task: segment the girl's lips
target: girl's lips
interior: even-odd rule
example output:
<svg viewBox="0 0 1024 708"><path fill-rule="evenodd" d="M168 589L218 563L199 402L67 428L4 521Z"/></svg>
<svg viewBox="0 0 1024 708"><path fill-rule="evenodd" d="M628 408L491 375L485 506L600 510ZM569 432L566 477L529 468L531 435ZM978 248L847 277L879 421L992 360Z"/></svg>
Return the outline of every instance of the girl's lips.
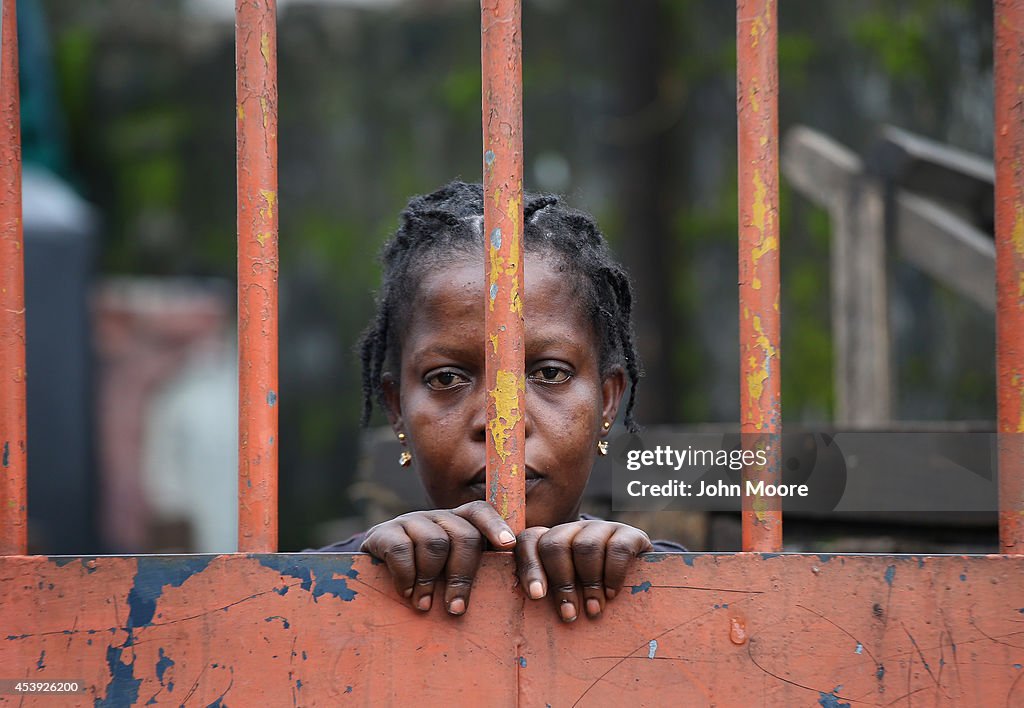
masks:
<svg viewBox="0 0 1024 708"><path fill-rule="evenodd" d="M480 470L473 478L468 486L473 490L478 499L486 499L486 474L485 470ZM530 467L527 467L525 483L525 490L527 494L543 480L543 477Z"/></svg>

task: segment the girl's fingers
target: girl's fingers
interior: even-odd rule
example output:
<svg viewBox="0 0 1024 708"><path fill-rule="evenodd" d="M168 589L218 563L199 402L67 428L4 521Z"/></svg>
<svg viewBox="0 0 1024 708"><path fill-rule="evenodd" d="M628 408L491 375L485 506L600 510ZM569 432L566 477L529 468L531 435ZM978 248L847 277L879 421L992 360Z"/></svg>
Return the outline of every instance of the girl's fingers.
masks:
<svg viewBox="0 0 1024 708"><path fill-rule="evenodd" d="M532 527L523 531L517 540L515 548L515 554L518 578L524 593L532 600L538 600L546 596L548 588L548 581L538 553L538 540L550 530L546 527Z"/></svg>
<svg viewBox="0 0 1024 708"><path fill-rule="evenodd" d="M589 617L597 617L603 612L606 598L605 591L605 576L604 569L607 543L617 530L617 525L608 523L584 523L579 532L572 539L572 556L581 589L583 610Z"/></svg>
<svg viewBox="0 0 1024 708"><path fill-rule="evenodd" d="M415 578L411 600L413 607L426 612L431 608L436 581L443 570L448 559L451 543L447 532L432 520L421 515L409 515L401 518L403 527L414 544Z"/></svg>
<svg viewBox="0 0 1024 708"><path fill-rule="evenodd" d="M482 500L478 500L466 504L452 510L452 513L468 521L491 543L496 550L511 550L516 542L516 537L508 525L490 504Z"/></svg>
<svg viewBox="0 0 1024 708"><path fill-rule="evenodd" d="M552 528L538 540L538 553L549 583L549 595L553 598L559 617L566 622L573 622L578 618L580 611L572 546L573 537L583 528L579 524L571 523Z"/></svg>
<svg viewBox="0 0 1024 708"><path fill-rule="evenodd" d="M467 611L472 586L480 561L483 549L483 536L470 522L449 512L444 512L432 517L434 522L445 530L450 540L450 546L445 571L446 577L444 595L445 607L450 614L461 615Z"/></svg>
<svg viewBox="0 0 1024 708"><path fill-rule="evenodd" d="M648 537L643 531L627 525L619 525L606 544L604 568L604 575L605 595L610 600L621 590L628 568L637 555L650 551L653 547Z"/></svg>
<svg viewBox="0 0 1024 708"><path fill-rule="evenodd" d="M400 596L408 599L412 596L416 573L414 553L414 543L400 523L392 521L374 527L369 531L360 547L360 552L366 552L386 563L396 590Z"/></svg>

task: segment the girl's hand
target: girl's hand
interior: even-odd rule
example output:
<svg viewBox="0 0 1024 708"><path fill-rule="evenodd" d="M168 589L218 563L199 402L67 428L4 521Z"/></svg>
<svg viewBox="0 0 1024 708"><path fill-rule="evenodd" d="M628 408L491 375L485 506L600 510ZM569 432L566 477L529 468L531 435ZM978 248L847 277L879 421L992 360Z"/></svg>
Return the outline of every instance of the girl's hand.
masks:
<svg viewBox="0 0 1024 708"><path fill-rule="evenodd" d="M412 606L427 612L431 607L436 582L443 579L445 607L450 614L461 615L466 611L473 581L479 565L485 537L496 550L511 550L517 541L510 528L489 503L483 501L474 501L454 509L412 512L375 526L368 531L360 548L361 552L369 553L387 564L398 593L412 602Z"/></svg>
<svg viewBox="0 0 1024 708"><path fill-rule="evenodd" d="M535 601L550 593L562 621L571 622L578 618L581 606L589 617L596 618L603 612L606 603L620 591L628 568L637 555L652 550L652 545L647 535L641 530L621 523L598 520L583 520L550 527L534 527L526 529L519 537L515 552L520 583L526 595Z"/></svg>

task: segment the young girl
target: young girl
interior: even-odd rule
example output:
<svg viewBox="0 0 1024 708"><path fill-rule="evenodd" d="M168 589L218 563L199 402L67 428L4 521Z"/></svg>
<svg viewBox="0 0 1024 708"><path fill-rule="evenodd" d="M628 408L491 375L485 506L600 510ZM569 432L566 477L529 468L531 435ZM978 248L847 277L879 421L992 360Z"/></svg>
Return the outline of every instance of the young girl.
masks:
<svg viewBox="0 0 1024 708"><path fill-rule="evenodd" d="M383 272L377 314L361 340L365 425L375 399L381 405L404 448L401 462L416 469L436 510L408 513L322 551L363 551L386 562L398 592L423 612L432 608L435 584L443 584L444 608L455 616L467 611L473 581L486 540L494 549L515 551L520 585L534 601L550 595L562 620L572 622L582 613L596 618L621 588L628 566L638 554L653 550L683 551L678 545L661 542L654 546L643 531L624 524L579 516L581 498L602 440L608 435L628 383L629 395L623 421L633 431L632 411L639 372L632 334L630 284L592 219L551 196L524 195L526 413L526 530L517 538L485 499L486 386L484 380L483 196L481 186L454 182L431 194L412 199L402 215L402 225L382 250Z"/></svg>

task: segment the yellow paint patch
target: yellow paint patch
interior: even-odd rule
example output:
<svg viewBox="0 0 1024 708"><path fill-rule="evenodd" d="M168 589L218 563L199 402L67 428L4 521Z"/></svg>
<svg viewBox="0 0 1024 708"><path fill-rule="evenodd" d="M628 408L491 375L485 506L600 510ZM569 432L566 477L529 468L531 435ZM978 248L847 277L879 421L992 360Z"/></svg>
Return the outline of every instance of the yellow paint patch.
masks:
<svg viewBox="0 0 1024 708"><path fill-rule="evenodd" d="M496 355L498 352L498 334L493 334L489 336L492 347L493 353Z"/></svg>
<svg viewBox="0 0 1024 708"><path fill-rule="evenodd" d="M520 394L525 388L525 378L507 370L498 370L496 378L496 388L489 393L495 412L494 418L490 420L488 426L494 441L495 451L504 462L507 458L509 453L506 446L522 416L519 405Z"/></svg>
<svg viewBox="0 0 1024 708"><path fill-rule="evenodd" d="M270 37L268 33L263 33L261 36L261 40L260 44L261 48L261 53L268 68L271 64L271 52L272 50Z"/></svg>
<svg viewBox="0 0 1024 708"><path fill-rule="evenodd" d="M1024 256L1024 207L1017 207L1016 216L1012 232L1012 239L1017 255Z"/></svg>
<svg viewBox="0 0 1024 708"><path fill-rule="evenodd" d="M521 256L520 239L520 228L522 208L521 197L516 197L509 200L507 205L506 214L513 225L510 247L510 253L514 259L517 255ZM523 313L518 281L516 276L518 269L518 262L510 260L505 272L513 278L510 295L511 299L510 310L522 317Z"/></svg>
<svg viewBox="0 0 1024 708"><path fill-rule="evenodd" d="M765 522L768 512L767 503L763 496L758 496L753 500L752 507L759 522Z"/></svg>
<svg viewBox="0 0 1024 708"><path fill-rule="evenodd" d="M754 277L751 283L751 287L756 290L760 290L762 285L761 279Z"/></svg>
<svg viewBox="0 0 1024 708"><path fill-rule="evenodd" d="M749 98L749 102L752 108L755 113L759 112L759 106L757 82L756 80L751 80L751 86Z"/></svg>
<svg viewBox="0 0 1024 708"><path fill-rule="evenodd" d="M760 173L755 170L754 179L754 186L755 190L753 207L752 222L753 227L759 231L760 239L757 245L752 249L751 255L754 265L767 253L778 249L778 240L773 234L766 234L766 230L770 231L770 222L772 210L769 210L767 202L767 190Z"/></svg>
<svg viewBox="0 0 1024 708"><path fill-rule="evenodd" d="M260 209L260 213L261 217L268 220L273 219L274 213L274 207L276 200L276 191L261 189L260 193L264 198L266 206Z"/></svg>
<svg viewBox="0 0 1024 708"><path fill-rule="evenodd" d="M263 121L263 127L266 129L268 126L268 104L267 100L264 96L260 96L259 100L261 108L261 112Z"/></svg>
<svg viewBox="0 0 1024 708"><path fill-rule="evenodd" d="M239 121L244 120L245 116L244 108L242 104L237 104L237 117Z"/></svg>

